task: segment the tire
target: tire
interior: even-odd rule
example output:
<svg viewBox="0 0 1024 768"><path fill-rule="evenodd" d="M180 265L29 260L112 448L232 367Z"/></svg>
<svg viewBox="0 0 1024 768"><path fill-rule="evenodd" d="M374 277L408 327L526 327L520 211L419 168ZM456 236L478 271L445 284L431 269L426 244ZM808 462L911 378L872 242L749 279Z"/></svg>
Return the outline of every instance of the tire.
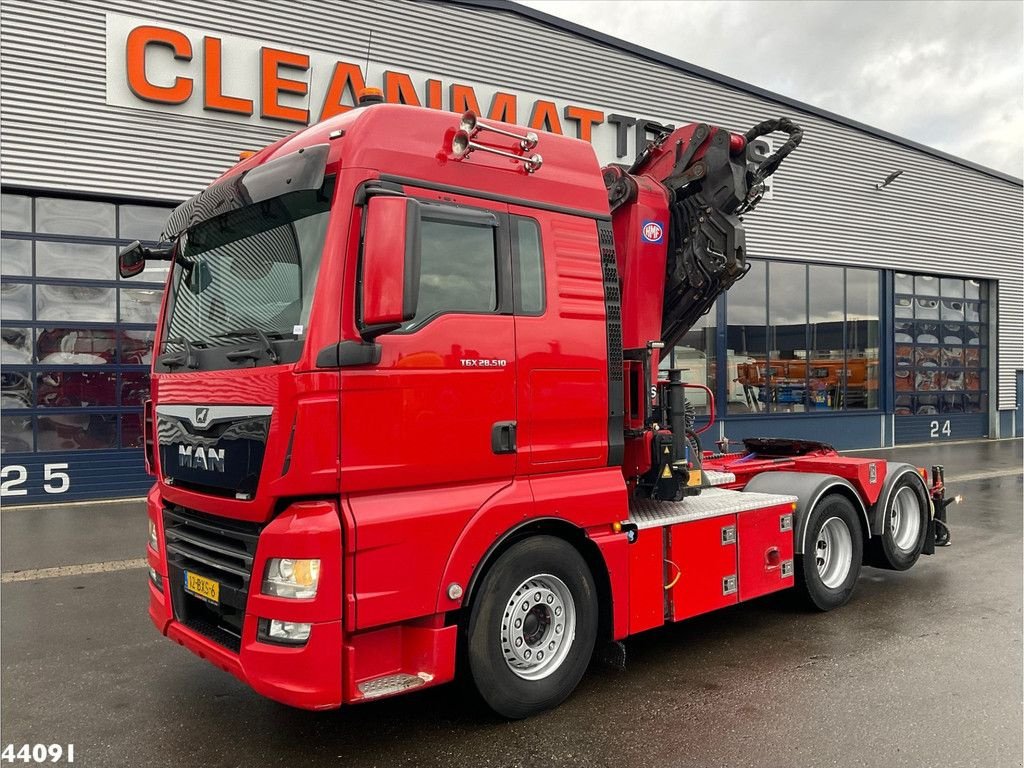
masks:
<svg viewBox="0 0 1024 768"><path fill-rule="evenodd" d="M893 487L888 508L883 510L880 520L881 534L872 538L869 551L869 562L877 567L900 571L907 570L917 562L925 543L930 509L926 494L914 477L905 475L899 479Z"/></svg>
<svg viewBox="0 0 1024 768"><path fill-rule="evenodd" d="M498 558L480 583L474 598L467 631L467 657L473 682L481 697L494 712L508 719L521 719L557 706L571 694L584 674L592 656L597 634L598 610L596 590L590 570L579 552L564 540L549 536L538 536L517 543Z"/></svg>
<svg viewBox="0 0 1024 768"><path fill-rule="evenodd" d="M801 594L808 606L820 611L827 611L840 607L849 601L859 576L863 555L863 535L858 514L852 503L844 496L837 494L827 494L815 506L809 516L804 540L803 555L796 556L796 575Z"/></svg>

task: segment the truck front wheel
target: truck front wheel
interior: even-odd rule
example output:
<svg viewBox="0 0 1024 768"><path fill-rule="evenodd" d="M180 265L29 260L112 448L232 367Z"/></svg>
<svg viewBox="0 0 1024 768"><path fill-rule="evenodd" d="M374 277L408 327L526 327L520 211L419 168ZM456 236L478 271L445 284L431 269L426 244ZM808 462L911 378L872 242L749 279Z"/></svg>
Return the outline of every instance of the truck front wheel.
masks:
<svg viewBox="0 0 1024 768"><path fill-rule="evenodd" d="M838 494L829 494L822 498L810 513L807 525L802 556L797 557L797 582L808 603L817 610L826 611L842 606L850 599L860 571L863 554L863 536L856 509L848 499Z"/></svg>
<svg viewBox="0 0 1024 768"><path fill-rule="evenodd" d="M540 535L515 544L498 558L479 585L470 615L467 646L469 666L475 686L486 703L499 715L512 719L523 718L559 705L576 687L588 666L596 639L598 620L597 596L591 572L578 551L562 539Z"/></svg>

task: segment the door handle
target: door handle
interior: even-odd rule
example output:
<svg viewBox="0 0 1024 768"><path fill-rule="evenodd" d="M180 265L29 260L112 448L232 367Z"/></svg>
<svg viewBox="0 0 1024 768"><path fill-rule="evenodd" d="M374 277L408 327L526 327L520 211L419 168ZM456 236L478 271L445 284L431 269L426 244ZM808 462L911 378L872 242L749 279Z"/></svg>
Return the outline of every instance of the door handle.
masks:
<svg viewBox="0 0 1024 768"><path fill-rule="evenodd" d="M493 425L491 439L493 453L498 454L511 454L516 453L516 433L517 421L503 421L497 422Z"/></svg>

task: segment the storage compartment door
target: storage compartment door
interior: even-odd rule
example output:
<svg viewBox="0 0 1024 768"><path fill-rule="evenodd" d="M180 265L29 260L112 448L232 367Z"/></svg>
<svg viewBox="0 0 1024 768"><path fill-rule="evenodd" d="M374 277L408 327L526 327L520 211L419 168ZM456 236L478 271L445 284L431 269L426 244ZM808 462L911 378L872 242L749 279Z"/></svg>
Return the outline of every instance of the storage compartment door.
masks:
<svg viewBox="0 0 1024 768"><path fill-rule="evenodd" d="M669 550L666 576L669 582L678 577L670 591L672 619L677 621L737 603L737 577L736 516L730 514L672 525L669 531Z"/></svg>
<svg viewBox="0 0 1024 768"><path fill-rule="evenodd" d="M793 566L794 544L792 504L784 504L767 508L751 510L739 513L737 522L739 545L739 599L743 601L794 585Z"/></svg>

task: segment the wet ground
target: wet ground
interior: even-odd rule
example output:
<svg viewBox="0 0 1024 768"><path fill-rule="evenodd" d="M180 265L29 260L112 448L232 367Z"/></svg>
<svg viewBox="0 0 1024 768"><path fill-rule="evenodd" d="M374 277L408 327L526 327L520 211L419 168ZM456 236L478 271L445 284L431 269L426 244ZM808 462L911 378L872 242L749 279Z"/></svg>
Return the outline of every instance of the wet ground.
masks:
<svg viewBox="0 0 1024 768"><path fill-rule="evenodd" d="M945 463L949 485L966 496L965 504L950 509L955 543L904 574L865 569L851 604L829 615L802 613L778 595L629 639L625 672L595 665L572 698L555 711L516 724L499 721L478 709L455 685L336 712L311 713L289 709L258 697L240 683L158 635L146 616L146 575L142 569L16 581L2 584L2 738L7 743L74 743L77 766L564 766L1021 766L1022 755L1022 444L1020 440L899 449L899 457L923 465ZM1 514L3 572L141 557L147 529L140 503L53 509L7 509Z"/></svg>

